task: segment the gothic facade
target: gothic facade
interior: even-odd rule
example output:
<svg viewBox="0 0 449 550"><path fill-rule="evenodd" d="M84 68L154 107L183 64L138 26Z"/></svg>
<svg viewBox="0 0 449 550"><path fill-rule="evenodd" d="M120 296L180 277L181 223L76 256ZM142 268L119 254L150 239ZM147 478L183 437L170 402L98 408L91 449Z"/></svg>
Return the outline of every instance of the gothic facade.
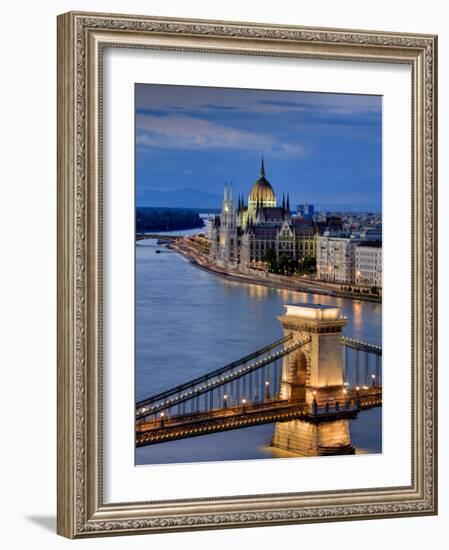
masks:
<svg viewBox="0 0 449 550"><path fill-rule="evenodd" d="M235 202L232 187L225 186L221 212L213 221L211 228L211 245L210 260L223 267L231 268L246 272L251 268L261 268L266 263L267 255L274 253L278 262L282 257L300 262L306 258L315 257L315 236L317 229L312 222L291 215L289 196L283 196L282 205L278 207L276 195L273 188L265 176L265 168L262 160L259 179L253 185L246 204L243 196L239 196Z"/></svg>

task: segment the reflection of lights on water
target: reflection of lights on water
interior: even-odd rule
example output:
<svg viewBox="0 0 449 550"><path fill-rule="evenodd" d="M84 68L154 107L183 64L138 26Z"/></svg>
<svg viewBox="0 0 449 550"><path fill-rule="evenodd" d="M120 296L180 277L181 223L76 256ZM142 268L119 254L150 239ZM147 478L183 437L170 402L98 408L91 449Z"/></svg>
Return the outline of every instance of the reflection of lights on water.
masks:
<svg viewBox="0 0 449 550"><path fill-rule="evenodd" d="M355 327L360 327L362 324L362 314L363 310L361 302L357 301L355 302L354 302L352 311L353 315L352 314L353 319L353 323Z"/></svg>
<svg viewBox="0 0 449 550"><path fill-rule="evenodd" d="M248 288L248 293L250 297L255 298L263 298L267 296L268 294L269 289L266 287L259 285L249 285Z"/></svg>

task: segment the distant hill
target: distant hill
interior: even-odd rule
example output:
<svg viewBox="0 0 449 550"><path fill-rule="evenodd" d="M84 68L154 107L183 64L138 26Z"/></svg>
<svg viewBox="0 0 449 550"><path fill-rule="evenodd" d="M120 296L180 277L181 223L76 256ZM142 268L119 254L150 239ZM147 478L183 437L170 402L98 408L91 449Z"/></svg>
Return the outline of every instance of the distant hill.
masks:
<svg viewBox="0 0 449 550"><path fill-rule="evenodd" d="M138 206L163 207L188 208L202 208L200 209L211 208L216 209L221 207L222 197L218 194L210 193L189 188L184 188L173 191L147 190L141 195L137 197Z"/></svg>

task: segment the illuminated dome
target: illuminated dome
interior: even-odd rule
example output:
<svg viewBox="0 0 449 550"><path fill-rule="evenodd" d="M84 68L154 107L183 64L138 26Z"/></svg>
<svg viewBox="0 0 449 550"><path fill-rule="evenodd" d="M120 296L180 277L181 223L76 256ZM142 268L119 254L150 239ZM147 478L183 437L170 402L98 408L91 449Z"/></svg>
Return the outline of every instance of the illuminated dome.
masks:
<svg viewBox="0 0 449 550"><path fill-rule="evenodd" d="M270 206L275 205L276 201L276 196L274 191L270 183L265 177L264 163L262 158L260 177L255 183L252 188L249 197L249 201L256 202L260 202L264 205Z"/></svg>

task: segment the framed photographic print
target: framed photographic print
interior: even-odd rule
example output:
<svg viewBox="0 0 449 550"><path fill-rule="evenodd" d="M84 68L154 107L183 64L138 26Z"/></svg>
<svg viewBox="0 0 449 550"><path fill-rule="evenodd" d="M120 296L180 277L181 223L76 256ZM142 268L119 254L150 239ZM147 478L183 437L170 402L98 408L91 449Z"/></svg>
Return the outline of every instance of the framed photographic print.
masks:
<svg viewBox="0 0 449 550"><path fill-rule="evenodd" d="M71 12L58 17L58 533L73 538L92 536L435 514L437 510L436 387L436 36Z"/></svg>

